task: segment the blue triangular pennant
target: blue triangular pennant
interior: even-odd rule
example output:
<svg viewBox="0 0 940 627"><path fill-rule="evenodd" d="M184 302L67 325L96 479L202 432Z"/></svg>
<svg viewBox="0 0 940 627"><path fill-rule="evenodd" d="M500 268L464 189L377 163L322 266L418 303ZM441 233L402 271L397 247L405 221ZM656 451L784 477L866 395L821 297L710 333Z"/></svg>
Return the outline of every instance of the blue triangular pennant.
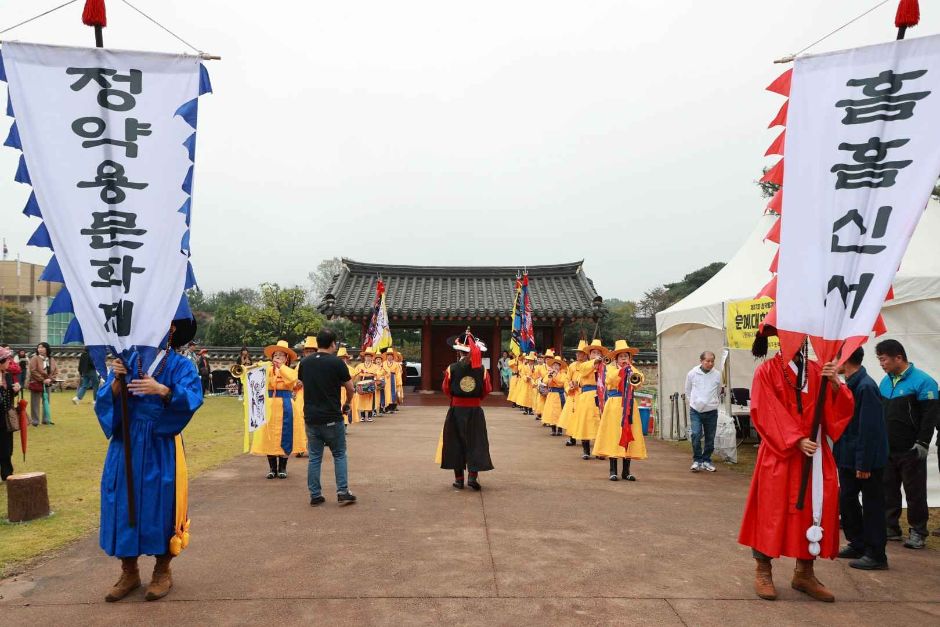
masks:
<svg viewBox="0 0 940 627"><path fill-rule="evenodd" d="M23 211L23 215L42 218L40 208L34 191L31 191Z"/></svg>
<svg viewBox="0 0 940 627"><path fill-rule="evenodd" d="M200 96L212 92L212 88L208 72L204 64L200 63L200 77L199 94Z"/></svg>
<svg viewBox="0 0 940 627"><path fill-rule="evenodd" d="M174 320L189 319L193 317L193 316L186 294L182 294L178 308L173 318Z"/></svg>
<svg viewBox="0 0 940 627"><path fill-rule="evenodd" d="M21 153L14 179L16 182L23 183L28 185L32 184L23 154Z"/></svg>
<svg viewBox="0 0 940 627"><path fill-rule="evenodd" d="M196 286L197 284L193 269L191 263L187 263L187 274L186 278L185 289L190 289Z"/></svg>
<svg viewBox="0 0 940 627"><path fill-rule="evenodd" d="M7 137L4 143L5 146L20 150L22 150L22 146L16 121L15 119L11 126Z"/></svg>
<svg viewBox="0 0 940 627"><path fill-rule="evenodd" d="M182 144L187 148L190 161L195 162L195 156L196 134L194 131Z"/></svg>
<svg viewBox="0 0 940 627"><path fill-rule="evenodd" d="M192 195L193 176L194 170L194 166L190 166L182 185L182 191L189 195Z"/></svg>
<svg viewBox="0 0 940 627"><path fill-rule="evenodd" d="M47 248L54 251L50 236L44 222L39 224L36 230L30 238L27 243L28 246L33 246Z"/></svg>
<svg viewBox="0 0 940 627"><path fill-rule="evenodd" d="M181 105L176 111L174 115L180 115L191 127L195 129L197 125L198 105L198 98L195 98Z"/></svg>
<svg viewBox="0 0 940 627"><path fill-rule="evenodd" d="M3 62L2 56L2 52L0 52L0 81L7 82L7 77L5 73L5 68ZM208 80L208 76L206 76L206 80ZM211 87L210 90L211 92Z"/></svg>
<svg viewBox="0 0 940 627"><path fill-rule="evenodd" d="M66 286L63 286L53 300L46 313L50 315L58 313L74 313L73 303L69 292Z"/></svg>
<svg viewBox="0 0 940 627"><path fill-rule="evenodd" d="M65 281L60 268L59 264L55 255L53 255L41 275L39 280L43 281L52 282L64 283Z"/></svg>
<svg viewBox="0 0 940 627"><path fill-rule="evenodd" d="M84 340L81 328L77 318L73 318L69 324L62 340L63 344L76 343L84 343Z"/></svg>

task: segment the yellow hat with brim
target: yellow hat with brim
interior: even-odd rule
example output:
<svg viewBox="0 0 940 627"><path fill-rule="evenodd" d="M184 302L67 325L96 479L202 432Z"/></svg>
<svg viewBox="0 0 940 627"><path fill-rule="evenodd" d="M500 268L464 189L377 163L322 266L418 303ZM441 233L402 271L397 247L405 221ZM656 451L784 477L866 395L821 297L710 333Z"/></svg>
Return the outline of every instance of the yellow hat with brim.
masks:
<svg viewBox="0 0 940 627"><path fill-rule="evenodd" d="M548 348L545 352L543 356L546 359L550 358L555 356L555 352L552 348Z"/></svg>
<svg viewBox="0 0 940 627"><path fill-rule="evenodd" d="M639 351L639 349L630 346L626 340L620 339L622 340L616 340L613 350L609 352L608 356L613 360L619 355L623 353L629 353L634 357Z"/></svg>
<svg viewBox="0 0 940 627"><path fill-rule="evenodd" d="M546 356L545 361L546 365L550 367L556 364L560 364L563 368L567 366L567 362L559 356Z"/></svg>
<svg viewBox="0 0 940 627"><path fill-rule="evenodd" d="M375 356L376 352L374 348L370 346L361 352L361 356Z"/></svg>
<svg viewBox="0 0 940 627"><path fill-rule="evenodd" d="M303 350L318 349L317 340L315 336L306 336L303 346Z"/></svg>
<svg viewBox="0 0 940 627"><path fill-rule="evenodd" d="M602 345L601 340L595 338L589 346L588 344L583 351L589 354L590 356L590 352L595 351L599 351L605 356L609 353L609 349L608 349Z"/></svg>
<svg viewBox="0 0 940 627"><path fill-rule="evenodd" d="M350 356L347 351L345 347L340 347L337 352L336 356L342 359L350 359Z"/></svg>
<svg viewBox="0 0 940 627"><path fill-rule="evenodd" d="M580 352L587 353L587 351L588 343L584 340L580 340L576 349L576 352Z"/></svg>
<svg viewBox="0 0 940 627"><path fill-rule="evenodd" d="M274 354L277 352L282 352L286 354L291 362L297 359L297 355L295 351L291 349L287 341L281 340L276 343L277 344L266 346L264 350L264 354L268 359L272 359Z"/></svg>
<svg viewBox="0 0 940 627"><path fill-rule="evenodd" d="M533 351L524 356L526 360L528 360L535 361L537 358L537 354Z"/></svg>

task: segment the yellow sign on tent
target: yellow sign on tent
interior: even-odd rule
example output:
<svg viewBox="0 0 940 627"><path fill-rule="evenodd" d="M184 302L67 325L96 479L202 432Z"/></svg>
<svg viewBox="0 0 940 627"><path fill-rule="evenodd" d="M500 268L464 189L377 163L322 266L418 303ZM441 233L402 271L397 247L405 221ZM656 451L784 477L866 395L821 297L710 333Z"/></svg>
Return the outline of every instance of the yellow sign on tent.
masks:
<svg viewBox="0 0 940 627"><path fill-rule="evenodd" d="M770 311L774 304L772 299L766 297L759 299L753 299L737 301L731 301L726 304L726 328L727 344L729 348L736 349L750 350L760 324ZM779 342L776 336L769 338L769 350L774 351L779 350Z"/></svg>

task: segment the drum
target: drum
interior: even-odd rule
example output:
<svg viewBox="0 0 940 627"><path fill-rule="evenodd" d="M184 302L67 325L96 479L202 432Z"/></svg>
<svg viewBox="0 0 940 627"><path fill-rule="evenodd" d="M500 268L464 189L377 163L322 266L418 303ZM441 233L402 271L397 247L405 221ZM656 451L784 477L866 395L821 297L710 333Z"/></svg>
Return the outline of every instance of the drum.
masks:
<svg viewBox="0 0 940 627"><path fill-rule="evenodd" d="M355 383L356 392L360 394L371 394L375 392L375 380L365 380L361 381Z"/></svg>

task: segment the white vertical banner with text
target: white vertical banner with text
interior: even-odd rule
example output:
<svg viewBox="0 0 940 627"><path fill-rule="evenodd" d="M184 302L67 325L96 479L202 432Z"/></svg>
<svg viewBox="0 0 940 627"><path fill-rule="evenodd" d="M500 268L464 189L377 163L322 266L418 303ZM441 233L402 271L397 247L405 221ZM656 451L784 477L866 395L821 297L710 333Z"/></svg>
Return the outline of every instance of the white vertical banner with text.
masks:
<svg viewBox="0 0 940 627"><path fill-rule="evenodd" d="M201 91L201 69L198 57L3 42L2 56L19 146L28 175L16 178L32 184L34 211L44 221L30 243L52 247L62 277L86 344L113 347L119 353L138 347L159 347L179 304L188 275L188 200L191 190L195 116L188 122L179 112L182 105L195 101Z"/></svg>
<svg viewBox="0 0 940 627"><path fill-rule="evenodd" d="M777 328L828 340L868 337L940 172L940 35L796 59L793 70L784 154L785 163L777 293Z"/></svg>

